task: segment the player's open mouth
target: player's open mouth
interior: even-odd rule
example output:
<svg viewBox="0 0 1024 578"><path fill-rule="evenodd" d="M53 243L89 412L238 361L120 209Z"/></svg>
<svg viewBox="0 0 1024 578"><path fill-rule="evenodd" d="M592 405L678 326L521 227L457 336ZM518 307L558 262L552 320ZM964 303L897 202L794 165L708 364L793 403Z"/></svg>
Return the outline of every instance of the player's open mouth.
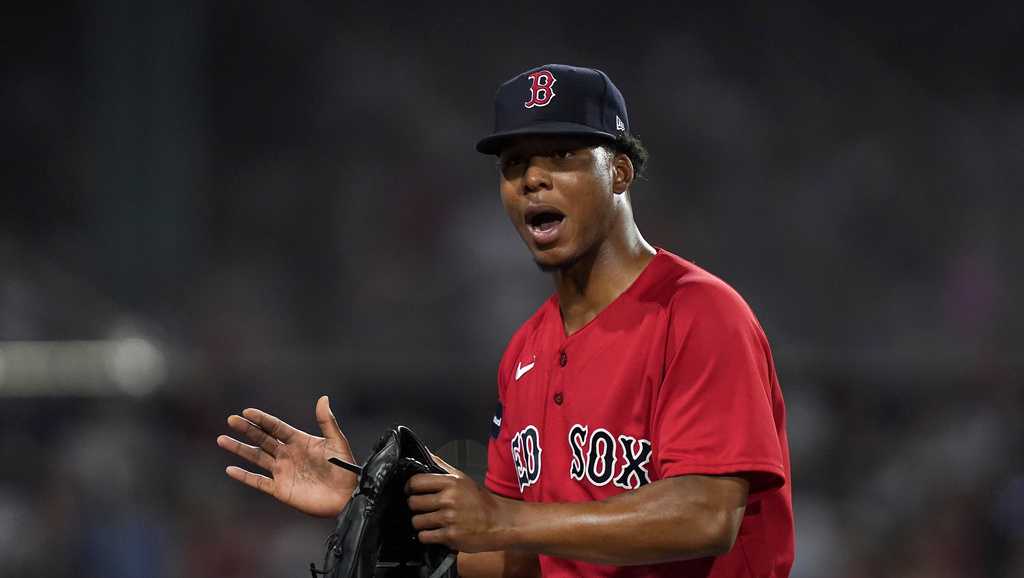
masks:
<svg viewBox="0 0 1024 578"><path fill-rule="evenodd" d="M544 208L529 209L525 215L527 227L534 241L539 245L544 245L552 243L556 240L560 231L565 215L553 208L543 207Z"/></svg>

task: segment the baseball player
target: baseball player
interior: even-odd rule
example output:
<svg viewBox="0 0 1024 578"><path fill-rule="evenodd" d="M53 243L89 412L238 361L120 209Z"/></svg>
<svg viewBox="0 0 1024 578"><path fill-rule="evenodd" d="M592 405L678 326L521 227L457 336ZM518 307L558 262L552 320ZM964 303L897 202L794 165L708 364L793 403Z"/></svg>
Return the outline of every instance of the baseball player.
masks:
<svg viewBox="0 0 1024 578"><path fill-rule="evenodd" d="M405 488L420 542L445 545L457 551L461 576L532 576L787 577L794 558L793 516L784 404L767 340L751 309L729 285L693 264L645 241L633 220L629 191L648 154L631 132L625 101L611 80L600 70L549 64L515 76L497 90L495 132L476 144L479 152L498 156L501 200L537 265L552 276L556 291L513 335L498 369L498 405L492 420L487 472L483 487L444 463L450 474L422 474L411 477ZM229 418L229 426L255 443L253 447L221 435L218 444L272 473L270 478L229 466L227 474L309 514L335 515L354 488L354 475L325 464L328 456L351 461L351 451L324 397L315 410L324 438L310 436L256 409Z"/></svg>

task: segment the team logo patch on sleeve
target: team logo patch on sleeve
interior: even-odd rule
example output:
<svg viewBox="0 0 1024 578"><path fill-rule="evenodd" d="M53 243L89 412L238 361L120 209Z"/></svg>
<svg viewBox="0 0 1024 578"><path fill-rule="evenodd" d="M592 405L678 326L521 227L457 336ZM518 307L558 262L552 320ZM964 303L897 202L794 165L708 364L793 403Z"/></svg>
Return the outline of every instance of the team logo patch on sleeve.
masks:
<svg viewBox="0 0 1024 578"><path fill-rule="evenodd" d="M495 413L492 419L491 426L491 437L496 439L499 435L502 421L503 411L503 407L500 401L496 405Z"/></svg>

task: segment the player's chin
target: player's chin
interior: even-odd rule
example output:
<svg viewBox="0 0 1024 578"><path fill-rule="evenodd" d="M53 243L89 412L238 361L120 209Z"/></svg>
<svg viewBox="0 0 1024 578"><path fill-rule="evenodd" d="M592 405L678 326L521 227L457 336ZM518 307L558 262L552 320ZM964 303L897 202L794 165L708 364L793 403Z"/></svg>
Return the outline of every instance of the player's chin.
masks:
<svg viewBox="0 0 1024 578"><path fill-rule="evenodd" d="M531 250L535 263L542 272L551 272L565 269L570 267L577 259L571 247L558 244L550 246L531 246Z"/></svg>
<svg viewBox="0 0 1024 578"><path fill-rule="evenodd" d="M566 268L578 260L576 242L576 238L568 228L562 230L560 235L548 243L540 243L528 228L524 226L519 228L520 235L536 264L543 272L550 272Z"/></svg>

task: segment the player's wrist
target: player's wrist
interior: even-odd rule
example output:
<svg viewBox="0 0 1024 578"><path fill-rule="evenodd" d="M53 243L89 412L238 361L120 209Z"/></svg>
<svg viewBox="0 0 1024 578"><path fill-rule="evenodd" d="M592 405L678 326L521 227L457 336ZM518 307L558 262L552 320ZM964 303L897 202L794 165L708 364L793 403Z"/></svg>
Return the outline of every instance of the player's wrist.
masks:
<svg viewBox="0 0 1024 578"><path fill-rule="evenodd" d="M492 494L494 505L491 534L492 550L511 550L521 547L521 526L518 522L522 515L524 502L498 496Z"/></svg>

